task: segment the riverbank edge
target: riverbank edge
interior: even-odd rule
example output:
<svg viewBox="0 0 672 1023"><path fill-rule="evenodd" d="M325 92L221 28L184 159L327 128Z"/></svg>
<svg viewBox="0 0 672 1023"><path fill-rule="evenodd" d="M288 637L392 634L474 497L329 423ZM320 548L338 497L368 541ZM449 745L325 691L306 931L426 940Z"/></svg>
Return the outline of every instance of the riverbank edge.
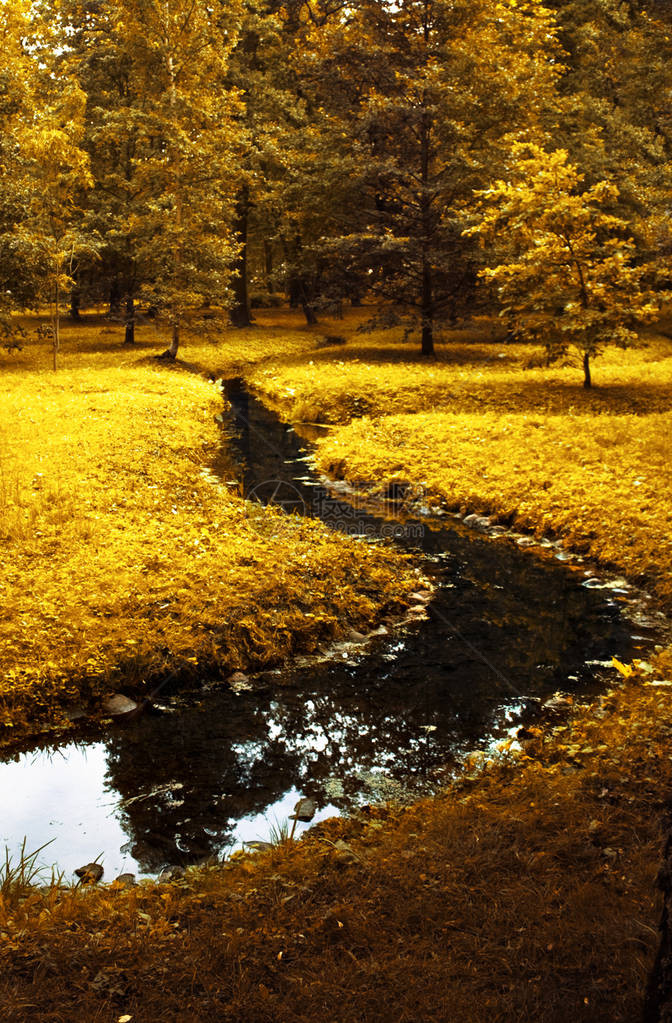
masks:
<svg viewBox="0 0 672 1023"><path fill-rule="evenodd" d="M137 1018L197 1021L208 1009L232 1020L316 1020L327 1000L342 1023L369 1005L361 1019L383 1020L370 998L395 997L397 1006L413 1005L423 1020L443 1022L449 1003L466 1023L516 1018L558 1023L568 1015L587 1023L638 1019L657 943L656 932L660 905L654 886L666 794L672 784L672 764L667 752L671 724L669 662L640 666L595 702L575 706L569 718L550 718L492 756L471 756L462 774L440 794L406 808L365 808L358 817L325 821L296 842L282 841L270 851L234 857L223 865L193 869L171 882L114 883L93 888L50 887L2 893L0 904L0 993L5 993L12 1020L46 1021L57 1007L73 1021L91 1020L93 1012L128 1014ZM163 968L171 972L169 989L150 982ZM359 974L351 959L369 965Z"/></svg>
<svg viewBox="0 0 672 1023"><path fill-rule="evenodd" d="M157 527L145 508L133 519L134 488L153 493L156 505L180 514L163 516L167 536L178 538L182 520L197 542L204 536L209 558L189 558L172 547L158 570L149 562L133 598L123 593L122 615L117 613L114 588L83 622L81 650L73 646L67 633L72 621L56 602L62 577L74 595L82 585L84 610L96 600L86 600L93 569L80 579L69 558L87 549L86 537L75 551L65 526L40 540L3 541L6 568L18 581L4 580L5 614L1 668L4 684L0 750L13 754L38 742L50 745L98 733L111 725L116 709L105 701L116 696L136 714L163 685L198 687L204 676L226 685L230 675L258 673L328 646L352 630L363 632L403 616L415 591L427 583L397 552L368 548L338 536L317 523L274 522L282 513L249 508L241 497L216 479L210 467L222 443L215 417L221 410L221 394L211 385L215 375L206 368L196 373L189 365L164 366L151 359L152 345L106 350L97 330L93 338L101 350L81 356L82 366L47 377L39 368L40 346L30 350L25 368L13 365L6 384L22 398L32 386L40 394L41 412L68 397L67 431L72 430L81 405L83 421L90 413L90 393L105 395L121 384L129 394L119 413L112 401L105 408L107 435L119 426L113 458L122 466L133 448L132 469L115 521L106 515L118 496L108 490L115 469L98 470L98 491L85 492L88 509L80 524L86 530L90 521L104 532L119 522L122 541L126 522L134 538ZM36 589L32 605L34 620L24 621L29 598L18 553L22 549L36 581L60 559L64 568L44 587L60 611L59 629L39 627L44 591ZM145 421L147 435L140 435L123 416L137 401L144 377L158 411L158 426ZM151 449L165 432L163 421L171 419L173 432L177 419L190 421L183 443L165 457L152 457ZM225 589L226 602L218 616L212 562L236 571L235 584ZM272 535L281 523L283 572L274 574L269 591L262 584L265 559L280 555ZM70 468L60 469L58 499L76 493L84 504L80 480ZM197 628L199 592L207 582L207 629ZM91 350L91 336L80 327L69 327L64 336ZM47 489L48 467L36 474L35 496ZM181 614L185 623L172 638L166 624ZM98 560L105 566L105 544L95 539ZM248 545L226 546L237 532ZM151 558L154 532L142 538ZM176 481L184 492L183 505L175 496ZM37 654L18 656L22 644ZM210 526L214 518L222 524L218 534ZM114 564L106 584L114 586ZM48 556L39 552L44 542Z"/></svg>
<svg viewBox="0 0 672 1023"><path fill-rule="evenodd" d="M99 933L98 952L105 964L119 951L99 939L104 907L112 900L117 917L105 937L121 939L121 927L141 911L157 933L142 933L143 953L153 947L176 967L174 991L163 991L163 1019L196 1019L213 1005L204 1001L198 1011L178 979L179 966L168 941L175 917L192 928L193 952L203 952L196 939L196 930L227 913L227 964L234 971L244 958L249 979L233 993L226 1009L251 1021L288 1018L287 983L276 966L269 972L267 962L301 961L296 936L299 928L339 957L343 947L361 958L363 938L356 925L361 882L373 873L381 891L399 896L397 866L411 867L408 841L428 843L439 809L457 815L469 835L486 834L504 819L541 829L535 838L529 827L527 869L542 870L546 894L562 892L562 910L571 917L569 898L589 866L605 889L626 887L631 912L620 920L616 942L600 962L586 956L585 968L571 977L581 994L574 1005L565 1000L531 1016L514 1015L503 980L520 961L502 935L501 952L510 965L502 974L492 970L493 957L483 956L491 990L502 989L484 999L483 983L472 990L465 975L460 981L465 992L483 999L483 1016L475 1006L463 1020L526 1018L560 1021L570 1010L581 1020L633 1020L640 1013L645 980L653 960L660 901L655 894L654 883L662 837L662 817L672 785L669 758L665 752L672 721L669 696L672 656L663 650L647 664L627 670L622 683L593 703L576 705L568 720L532 730L519 750L505 749L490 762L470 761L463 776L436 799L422 801L408 811L375 810L368 820L328 822L297 845L237 860L223 867L191 872L183 883L139 886L140 892L122 892L114 886L79 894L42 893L23 919L34 923L49 903L52 928L35 926L40 941L56 952L56 928L76 921L83 939ZM516 977L521 989L533 980L551 984L550 976L531 977L568 939L560 927L537 934L538 960ZM297 916L268 906L281 876L287 885L312 889L309 906ZM584 936L599 952L603 929L615 931L614 917L600 913L600 901L593 901ZM101 1004L130 1013L151 1012L151 1000L135 991L123 999L105 994ZM76 991L58 1003L72 1008L72 1019L86 1020L92 998L85 982L78 983ZM417 856L415 893L426 891L434 866L425 849ZM488 890L491 897L497 882L497 861L505 854L506 842L490 840ZM416 1005L428 1006L422 1019L440 1019L436 992L430 993L426 980L424 1002L420 986L415 986ZM338 983L332 982L330 996L347 990L349 960L344 955ZM68 936L63 948L75 949L78 963L88 961L80 941ZM582 810L580 826L567 816L567 799ZM622 952L628 944L638 962L627 973ZM311 1002L290 1017L309 1020ZM139 968L139 978L150 977L151 957ZM326 1000L329 978L324 976L319 996ZM562 851L552 844L559 833L564 835ZM31 950L23 949L23 966L30 963ZM532 932L540 921L525 919ZM263 928L259 926L260 912L267 914ZM451 939L460 927L451 922ZM369 936L369 953L378 947ZM178 1015L177 999L182 998L182 1015ZM45 1001L33 988L29 996ZM236 938L234 923L244 925ZM536 895L543 906L537 877ZM48 1019L46 1015L14 1018ZM187 967L198 961L190 955Z"/></svg>

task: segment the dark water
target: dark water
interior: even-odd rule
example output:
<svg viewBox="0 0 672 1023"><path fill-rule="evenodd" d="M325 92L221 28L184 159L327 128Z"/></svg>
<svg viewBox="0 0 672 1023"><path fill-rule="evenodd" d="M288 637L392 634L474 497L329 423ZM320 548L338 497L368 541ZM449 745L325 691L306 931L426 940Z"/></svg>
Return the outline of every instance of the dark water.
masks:
<svg viewBox="0 0 672 1023"><path fill-rule="evenodd" d="M393 628L364 645L346 642L324 661L308 660L262 677L263 691L234 693L213 683L197 694L163 693L163 706L128 724L114 728L103 741L72 743L56 751L37 750L0 765L0 844L15 852L25 834L28 849L55 839L40 857L67 872L102 853L108 878L123 869L155 874L166 864L186 864L224 853L244 841L267 839L273 828L284 823L299 795L314 797L320 809L317 819L369 802L432 789L447 776L465 750L486 746L510 732L556 690L585 692L599 685L612 655L629 660L646 640L632 639L632 627L620 613L628 595L618 589L600 589L581 567L560 564L553 556L521 550L505 539L494 540L457 525L403 516L403 509L387 507L378 515L321 486L308 466L306 442L235 382L227 386L233 413L224 416L225 443L216 471L224 481L241 481L249 500L273 501L291 514L312 514L367 543L395 534L394 542L411 551L438 588L424 618Z"/></svg>

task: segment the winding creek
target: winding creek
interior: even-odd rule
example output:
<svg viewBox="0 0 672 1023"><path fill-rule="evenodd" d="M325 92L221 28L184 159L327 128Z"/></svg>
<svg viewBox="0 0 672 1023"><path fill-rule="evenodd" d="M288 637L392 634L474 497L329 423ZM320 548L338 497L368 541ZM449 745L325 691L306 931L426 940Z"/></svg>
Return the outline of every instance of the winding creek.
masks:
<svg viewBox="0 0 672 1023"><path fill-rule="evenodd" d="M541 703L558 690L583 694L599 689L611 676L607 665L613 655L628 661L655 642L655 615L645 615L627 587L598 579L588 567L567 561L559 548L521 550L510 538L486 536L450 518L412 517L359 505L342 486L327 486L310 467L310 444L235 381L227 386L231 409L224 414L222 456L214 468L222 480L240 485L251 500L274 501L292 513L317 515L331 526L372 543L387 537L409 551L437 589L431 603L401 624L388 623L365 643L353 636L321 659L304 658L282 670L265 673L254 693L211 682L199 693L162 692L160 706L94 740L71 742L56 749L36 749L0 762L0 844L15 858L25 837L27 851L49 842L39 858L71 877L75 867L99 857L109 881L125 870L152 876L169 864L188 864L224 854L246 842L268 839L286 820L299 796L313 797L319 808L316 820L369 803L437 789L469 749L487 747L539 714Z"/></svg>

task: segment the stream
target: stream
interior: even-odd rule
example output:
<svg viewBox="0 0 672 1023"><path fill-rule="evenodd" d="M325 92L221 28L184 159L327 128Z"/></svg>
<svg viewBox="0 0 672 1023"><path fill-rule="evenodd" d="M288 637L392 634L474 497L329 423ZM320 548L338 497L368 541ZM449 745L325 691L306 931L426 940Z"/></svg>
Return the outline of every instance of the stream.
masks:
<svg viewBox="0 0 672 1023"><path fill-rule="evenodd" d="M365 644L355 639L336 645L327 658L307 657L255 679L255 692L237 691L210 679L199 692L162 691L160 704L140 717L112 727L106 735L16 754L0 762L0 844L15 861L24 840L27 852L46 844L38 859L71 879L74 869L98 857L109 881L123 871L151 877L168 865L186 865L225 855L249 842L269 840L282 830L299 797L311 797L319 806L315 821L364 805L434 791L454 773L466 751L488 748L540 714L541 704L558 690L585 696L599 691L614 677L609 665L613 654L626 661L643 654L656 641L655 616L643 614L641 602L625 584L604 580L554 546L523 550L507 536L491 537L444 516L408 515L396 503L373 509L350 495L342 484L328 485L310 467L310 435L283 423L236 380L225 385L230 407L222 416L223 450L213 470L224 483L241 487L250 501L278 503L288 513L313 515L364 543L393 542L412 554L437 589L429 605L403 624L389 622Z"/></svg>

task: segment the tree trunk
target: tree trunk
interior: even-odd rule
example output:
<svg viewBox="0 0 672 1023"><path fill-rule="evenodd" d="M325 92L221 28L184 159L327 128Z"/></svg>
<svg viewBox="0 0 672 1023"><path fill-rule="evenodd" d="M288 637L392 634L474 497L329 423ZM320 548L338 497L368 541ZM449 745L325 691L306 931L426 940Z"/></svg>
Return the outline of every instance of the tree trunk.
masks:
<svg viewBox="0 0 672 1023"><path fill-rule="evenodd" d="M234 301L230 311L230 323L237 328L250 327L251 321L248 283L247 264L248 231L249 213L249 186L243 185L238 199L234 224L234 232L240 247L240 252L235 264L232 280L232 287L234 295Z"/></svg>
<svg viewBox="0 0 672 1023"><path fill-rule="evenodd" d="M81 294L78 289L72 289L70 297L70 318L78 322L81 318L80 312L81 298Z"/></svg>
<svg viewBox="0 0 672 1023"><path fill-rule="evenodd" d="M118 278L114 277L110 285L109 300L109 309L108 313L109 317L115 319L119 317L121 313L121 290Z"/></svg>
<svg viewBox="0 0 672 1023"><path fill-rule="evenodd" d="M58 356L60 349L60 289L59 280L60 266L56 265L56 272L54 294L55 298L52 316L52 332L53 354L53 370L56 371L58 367Z"/></svg>
<svg viewBox="0 0 672 1023"><path fill-rule="evenodd" d="M300 305L304 313L308 325L317 325L318 319L309 297L305 279L298 275L292 275L289 284L289 300L290 308L296 308Z"/></svg>
<svg viewBox="0 0 672 1023"><path fill-rule="evenodd" d="M168 349L163 352L158 358L167 361L175 361L179 349L180 337L180 330L178 322L173 322L172 331L171 343Z"/></svg>
<svg viewBox="0 0 672 1023"><path fill-rule="evenodd" d="M297 308L301 300L301 283L298 277L294 275L292 275L289 281L288 290L288 296L290 308L293 309Z"/></svg>
<svg viewBox="0 0 672 1023"><path fill-rule="evenodd" d="M266 287L269 295L275 294L275 284L273 276L274 271L273 250L272 243L264 238L264 253L265 275Z"/></svg>
<svg viewBox="0 0 672 1023"><path fill-rule="evenodd" d="M126 298L125 319L125 332L124 345L133 345L135 342L135 308L133 296L129 294Z"/></svg>
<svg viewBox="0 0 672 1023"><path fill-rule="evenodd" d="M422 327L421 350L422 356L430 356L435 355L433 331L433 295L431 270L424 256L423 257L422 307L421 305Z"/></svg>
<svg viewBox="0 0 672 1023"><path fill-rule="evenodd" d="M304 296L301 302L302 308L308 325L315 325L319 322L314 309Z"/></svg>
<svg viewBox="0 0 672 1023"><path fill-rule="evenodd" d="M431 124L429 115L425 109L422 116L421 127L421 187L420 200L422 231L422 274L421 319L422 323L421 352L422 356L434 356L434 308L433 285L430 257L430 250L433 232L432 217L432 198L430 190ZM428 12L426 6L424 27L425 45L429 43L429 27ZM428 103L427 96L423 94L423 107Z"/></svg>
<svg viewBox="0 0 672 1023"><path fill-rule="evenodd" d="M585 389L589 389L592 387L592 383L590 363L590 357L588 353L585 353L583 358L584 380L583 385Z"/></svg>

